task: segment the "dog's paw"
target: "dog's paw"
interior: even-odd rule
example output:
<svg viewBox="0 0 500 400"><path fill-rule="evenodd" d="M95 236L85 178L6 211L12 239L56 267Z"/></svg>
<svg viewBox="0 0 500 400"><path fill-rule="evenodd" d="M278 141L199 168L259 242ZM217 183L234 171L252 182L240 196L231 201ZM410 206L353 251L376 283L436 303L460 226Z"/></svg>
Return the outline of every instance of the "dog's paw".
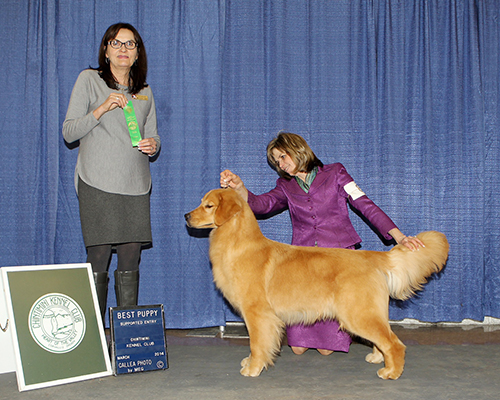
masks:
<svg viewBox="0 0 500 400"><path fill-rule="evenodd" d="M387 368L382 368L377 371L377 375L381 378L387 380L389 379L394 380L398 379L401 375L403 371L402 370L398 372L398 371L393 369Z"/></svg>
<svg viewBox="0 0 500 400"><path fill-rule="evenodd" d="M241 375L249 377L258 377L260 374L263 368L252 368L249 366L244 366L240 371Z"/></svg>
<svg viewBox="0 0 500 400"><path fill-rule="evenodd" d="M240 371L241 375L251 377L258 377L263 369L264 367L265 366L260 366L255 363L256 362L252 363L250 361L250 357L246 357L248 358L243 359L241 363L242 367Z"/></svg>
<svg viewBox="0 0 500 400"><path fill-rule="evenodd" d="M250 356L245 358L241 361L241 363L240 364L243 368L247 366L250 362Z"/></svg>
<svg viewBox="0 0 500 400"><path fill-rule="evenodd" d="M365 358L365 361L369 363L376 364L382 363L384 361L384 357L382 353L380 352L369 353Z"/></svg>

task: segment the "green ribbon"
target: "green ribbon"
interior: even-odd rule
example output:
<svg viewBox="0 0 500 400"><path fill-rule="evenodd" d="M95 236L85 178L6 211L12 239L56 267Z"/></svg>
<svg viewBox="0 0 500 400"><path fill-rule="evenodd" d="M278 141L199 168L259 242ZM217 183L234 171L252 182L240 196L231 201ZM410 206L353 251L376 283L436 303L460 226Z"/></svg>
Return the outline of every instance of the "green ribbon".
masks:
<svg viewBox="0 0 500 400"><path fill-rule="evenodd" d="M126 121L130 136L133 147L136 147L142 138L140 133L139 128L132 101L130 100L124 108L123 110L125 115Z"/></svg>

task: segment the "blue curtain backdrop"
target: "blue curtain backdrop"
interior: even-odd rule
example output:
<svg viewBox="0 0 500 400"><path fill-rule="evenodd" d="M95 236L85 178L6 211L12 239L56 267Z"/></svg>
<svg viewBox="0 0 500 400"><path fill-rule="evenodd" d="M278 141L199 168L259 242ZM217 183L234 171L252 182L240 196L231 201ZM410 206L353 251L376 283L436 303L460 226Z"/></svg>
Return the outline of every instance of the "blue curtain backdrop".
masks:
<svg viewBox="0 0 500 400"><path fill-rule="evenodd" d="M273 188L276 176L266 163L265 147L280 129L302 134L323 162L342 162L363 190L391 217L406 235L430 229L446 232L452 248L446 270L430 282L420 296L408 302L391 304L391 319L414 318L430 322L500 317L500 26L500 3L495 0L426 1L352 0L334 1L312 0L158 0L138 1L4 0L0 5L0 29L3 53L1 117L0 176L0 266L85 262L86 256L81 233L73 175L78 149L63 143L61 129L73 85L81 69L97 65L97 47L106 27L121 20L137 27L145 42L149 60L148 80L155 94L163 147L159 160L151 164L153 179L152 205L153 247L142 252L140 302L146 304L164 303L167 328L188 328L221 325L236 318L213 285L208 254L208 239L187 231L182 215L197 206L204 193L218 186L218 172L228 167L241 176L249 189L258 194ZM287 211L260 223L264 234L275 240L289 243L291 228ZM363 249L384 250L391 248L354 213L350 216L363 240ZM111 289L108 303L115 304Z"/></svg>

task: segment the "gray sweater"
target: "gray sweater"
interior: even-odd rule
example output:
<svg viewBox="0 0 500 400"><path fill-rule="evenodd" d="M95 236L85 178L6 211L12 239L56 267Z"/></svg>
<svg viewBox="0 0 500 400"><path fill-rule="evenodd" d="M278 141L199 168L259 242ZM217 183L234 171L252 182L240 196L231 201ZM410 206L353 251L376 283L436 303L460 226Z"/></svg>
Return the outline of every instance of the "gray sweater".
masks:
<svg viewBox="0 0 500 400"><path fill-rule="evenodd" d="M97 121L92 112L105 101L111 92L122 92L129 100L133 99L125 86L120 86L119 90L110 89L95 70L84 70L79 76L73 89L65 120L63 124L63 137L69 143L80 140L78 157L75 172L75 187L77 187L78 175L86 184L106 192L129 195L141 195L149 192L151 185L151 177L149 167L149 157L132 146L123 110L120 107L106 113ZM157 124L155 103L151 89L148 85L139 94L143 96L147 96L147 100L133 100L133 104L142 138L154 137L160 149L160 139L157 133Z"/></svg>

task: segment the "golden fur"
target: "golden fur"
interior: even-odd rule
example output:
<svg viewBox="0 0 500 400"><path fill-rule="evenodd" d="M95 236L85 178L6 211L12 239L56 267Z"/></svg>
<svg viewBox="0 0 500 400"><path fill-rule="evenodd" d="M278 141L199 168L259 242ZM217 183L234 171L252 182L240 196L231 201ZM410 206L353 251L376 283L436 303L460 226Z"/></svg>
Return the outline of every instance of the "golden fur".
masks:
<svg viewBox="0 0 500 400"><path fill-rule="evenodd" d="M449 247L445 234L433 231L418 234L426 247L413 252L400 244L386 252L294 246L273 241L264 237L253 213L244 199L231 189L217 189L206 194L199 207L185 215L188 226L195 228L214 228L210 234L210 255L215 283L230 303L240 312L248 330L250 339L250 355L241 362L241 374L247 376L259 376L263 368L270 366L279 350L284 326L301 323L310 324L321 319L336 318L344 329L373 343L373 352L367 355L366 361L373 363L385 362L385 368L378 370L378 376L384 379L397 379L404 370L405 346L391 330L388 320L388 307L389 297L405 300L421 288L429 276L441 270L447 261Z"/></svg>

